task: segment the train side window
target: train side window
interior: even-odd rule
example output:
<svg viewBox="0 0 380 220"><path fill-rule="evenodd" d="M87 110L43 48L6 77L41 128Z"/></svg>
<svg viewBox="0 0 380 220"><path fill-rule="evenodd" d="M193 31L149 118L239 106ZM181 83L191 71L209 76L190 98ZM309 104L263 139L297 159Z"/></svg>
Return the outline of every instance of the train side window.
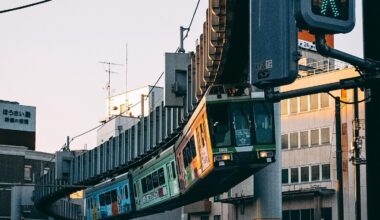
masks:
<svg viewBox="0 0 380 220"><path fill-rule="evenodd" d="M208 112L211 131L212 134L213 146L218 147L223 147L230 146L231 144L231 137L229 121L228 112L228 105L226 104L218 104L214 105L210 105Z"/></svg>
<svg viewBox="0 0 380 220"><path fill-rule="evenodd" d="M101 194L99 197L100 202L100 206L105 206L106 205L105 198L105 194Z"/></svg>
<svg viewBox="0 0 380 220"><path fill-rule="evenodd" d="M183 150L182 152L183 156L184 168L186 168L188 164L188 160L186 159L188 159L187 154L187 150L186 152L187 147L186 149L187 145Z"/></svg>
<svg viewBox="0 0 380 220"><path fill-rule="evenodd" d="M128 199L129 197L128 187L126 184L124 187L125 199Z"/></svg>
<svg viewBox="0 0 380 220"><path fill-rule="evenodd" d="M176 177L176 173L174 161L171 162L171 167L173 179L177 178Z"/></svg>
<svg viewBox="0 0 380 220"><path fill-rule="evenodd" d="M152 173L153 184L153 188L157 188L159 185L159 181L158 172L156 171Z"/></svg>
<svg viewBox="0 0 380 220"><path fill-rule="evenodd" d="M135 199L137 196L137 190L136 192L137 188L136 190L136 185L135 183L133 189Z"/></svg>
<svg viewBox="0 0 380 220"><path fill-rule="evenodd" d="M105 205L108 205L112 203L111 200L111 193L109 192L108 191L105 195Z"/></svg>
<svg viewBox="0 0 380 220"><path fill-rule="evenodd" d="M111 197L111 203L117 202L117 191L116 190L112 190L110 193Z"/></svg>
<svg viewBox="0 0 380 220"><path fill-rule="evenodd" d="M165 184L165 179L164 170L165 169L161 168L158 170L159 184L161 186Z"/></svg>
<svg viewBox="0 0 380 220"><path fill-rule="evenodd" d="M142 193L146 193L147 191L146 177L145 179L144 177L141 181L142 191Z"/></svg>
<svg viewBox="0 0 380 220"><path fill-rule="evenodd" d="M191 153L191 160L193 160L196 156L196 150L195 146L194 137L191 137L189 144Z"/></svg>
<svg viewBox="0 0 380 220"><path fill-rule="evenodd" d="M148 192L152 190L153 188L152 176L150 174L146 177L147 189Z"/></svg>

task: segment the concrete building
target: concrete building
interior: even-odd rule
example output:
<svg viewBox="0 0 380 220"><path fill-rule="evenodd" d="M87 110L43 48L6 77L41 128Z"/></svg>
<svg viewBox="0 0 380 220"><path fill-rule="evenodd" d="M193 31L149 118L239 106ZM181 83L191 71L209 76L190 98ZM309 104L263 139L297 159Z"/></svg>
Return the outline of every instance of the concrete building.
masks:
<svg viewBox="0 0 380 220"><path fill-rule="evenodd" d="M0 168L1 172L0 179L0 219L47 219L47 216L38 213L34 206L32 199L32 195L34 188L34 183L37 177L42 174L47 172L54 167L54 155L46 153L33 151L25 147L4 145L0 144Z"/></svg>
<svg viewBox="0 0 380 220"><path fill-rule="evenodd" d="M21 105L17 102L12 102L8 101L0 100L0 143L2 144L16 146L24 146L31 150L35 150L35 142L36 120L36 108L32 106Z"/></svg>

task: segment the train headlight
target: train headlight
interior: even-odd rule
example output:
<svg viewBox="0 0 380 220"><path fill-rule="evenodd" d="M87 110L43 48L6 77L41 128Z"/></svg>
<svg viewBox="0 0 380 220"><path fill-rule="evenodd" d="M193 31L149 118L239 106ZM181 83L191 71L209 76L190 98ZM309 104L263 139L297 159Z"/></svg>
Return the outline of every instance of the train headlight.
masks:
<svg viewBox="0 0 380 220"><path fill-rule="evenodd" d="M273 157L273 152L271 151L260 151L259 153L259 157L262 158L269 158Z"/></svg>
<svg viewBox="0 0 380 220"><path fill-rule="evenodd" d="M214 161L227 161L231 160L231 154L222 154L214 156Z"/></svg>

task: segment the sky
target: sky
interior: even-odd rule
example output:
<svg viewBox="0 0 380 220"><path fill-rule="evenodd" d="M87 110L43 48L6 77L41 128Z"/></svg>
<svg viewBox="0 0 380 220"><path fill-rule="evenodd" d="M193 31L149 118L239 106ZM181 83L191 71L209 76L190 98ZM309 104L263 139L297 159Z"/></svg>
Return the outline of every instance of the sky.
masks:
<svg viewBox="0 0 380 220"><path fill-rule="evenodd" d="M26 9L0 14L0 100L16 101L23 105L37 106L36 139L36 150L52 153L60 149L66 140L66 136L73 137L99 125L101 120L105 118L107 91L104 89L109 78L105 71L107 67L99 62L103 61L123 64L123 66L113 66L111 70L117 73L111 75L111 94L118 94L126 90L154 84L164 69L164 52L175 52L179 44L179 26L188 26L198 0L140 0L136 1L126 0L53 0L53 1ZM336 35L334 47L362 57L361 1L357 1L357 23L352 33ZM201 33L208 1L201 0L200 4L188 37L185 42L185 49L191 51L195 49L195 42ZM92 149L96 143L96 131L74 139L70 149ZM38 0L0 0L0 10L36 2ZM126 67L126 47L128 43L128 64ZM162 80L158 85L163 86Z"/></svg>

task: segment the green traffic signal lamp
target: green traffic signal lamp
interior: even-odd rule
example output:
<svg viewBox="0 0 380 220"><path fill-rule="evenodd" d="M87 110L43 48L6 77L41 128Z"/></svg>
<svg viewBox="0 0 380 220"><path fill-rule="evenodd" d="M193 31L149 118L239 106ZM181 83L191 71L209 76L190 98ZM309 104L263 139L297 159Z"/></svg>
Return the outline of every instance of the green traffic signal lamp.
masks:
<svg viewBox="0 0 380 220"><path fill-rule="evenodd" d="M355 21L354 0L296 0L296 15L297 23L300 28L307 29L313 32L318 33L346 33L351 31L355 25Z"/></svg>

